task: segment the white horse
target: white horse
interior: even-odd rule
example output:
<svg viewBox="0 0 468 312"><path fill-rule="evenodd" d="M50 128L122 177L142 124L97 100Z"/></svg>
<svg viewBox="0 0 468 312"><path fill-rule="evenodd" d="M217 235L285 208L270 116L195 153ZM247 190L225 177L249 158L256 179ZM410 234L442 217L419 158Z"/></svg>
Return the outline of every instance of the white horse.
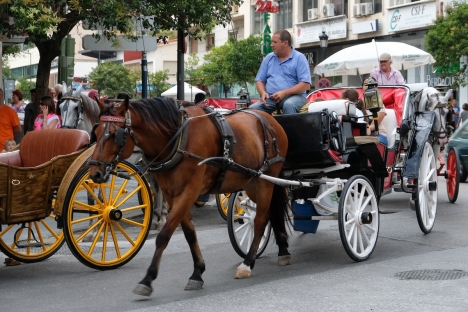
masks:
<svg viewBox="0 0 468 312"><path fill-rule="evenodd" d="M419 99L419 93L416 97L416 111L420 112L429 111L434 111L435 115L434 122L432 126L432 134L430 138L431 142L430 142L433 147L435 158L438 160L441 148L445 146L448 142L447 119L449 111L447 107L448 101L452 94L453 90L451 88L443 97L438 90L432 87L427 87L422 90Z"/></svg>
<svg viewBox="0 0 468 312"><path fill-rule="evenodd" d="M94 125L99 122L100 111L101 111L99 104L94 100L90 98L86 95L81 93L82 89L81 85L74 92L71 87L68 90L66 83L63 83L62 88L62 96L58 105L58 112L61 117L61 127L64 128L80 129L90 133Z"/></svg>

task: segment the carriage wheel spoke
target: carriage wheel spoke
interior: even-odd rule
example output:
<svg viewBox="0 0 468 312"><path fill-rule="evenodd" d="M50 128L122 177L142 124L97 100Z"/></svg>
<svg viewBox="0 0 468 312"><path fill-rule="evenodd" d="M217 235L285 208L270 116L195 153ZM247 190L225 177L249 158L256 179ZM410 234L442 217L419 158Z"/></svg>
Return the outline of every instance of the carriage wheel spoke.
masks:
<svg viewBox="0 0 468 312"><path fill-rule="evenodd" d="M105 226L104 233L103 244L101 257L101 261L104 262L106 258L107 241L108 231L108 223L106 223Z"/></svg>
<svg viewBox="0 0 468 312"><path fill-rule="evenodd" d="M103 221L98 231L95 236L91 246L88 251L88 257L91 257L92 254L96 245L99 240L99 238L105 225L105 224Z"/></svg>
<svg viewBox="0 0 468 312"><path fill-rule="evenodd" d="M111 234L113 239L115 249L117 257L117 258L121 258L120 248L119 246L117 237L115 232L114 225L115 225L115 221L113 221L110 225Z"/></svg>
<svg viewBox="0 0 468 312"><path fill-rule="evenodd" d="M102 219L99 219L81 235L77 238L76 239L77 242L82 241L82 239L86 236L93 230L101 223L102 223Z"/></svg>

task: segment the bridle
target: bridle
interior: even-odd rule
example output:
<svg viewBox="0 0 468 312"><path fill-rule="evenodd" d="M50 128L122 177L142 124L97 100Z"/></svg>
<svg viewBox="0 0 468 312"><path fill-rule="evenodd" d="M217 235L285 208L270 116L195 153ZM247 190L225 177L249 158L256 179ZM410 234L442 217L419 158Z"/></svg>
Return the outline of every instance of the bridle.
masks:
<svg viewBox="0 0 468 312"><path fill-rule="evenodd" d="M131 128L131 120L130 111L126 110L125 116L115 116L105 115L100 117L100 122L104 122L104 134L100 139L101 149L104 142L111 137L110 128L112 125L115 129L115 136L114 143L120 147L120 148L115 158L110 162L104 162L101 160L88 160L88 165L93 165L97 166L104 165L105 167L105 174L103 179L107 179L109 175L114 171L119 161L124 150L128 135L130 135L136 146L138 142L134 135L133 131ZM96 124L92 131L92 135L95 139L95 128L100 124ZM117 125L117 123L123 123L124 127L123 128Z"/></svg>
<svg viewBox="0 0 468 312"><path fill-rule="evenodd" d="M66 128L77 129L79 123L83 121L83 113L84 109L83 102L81 97L67 96L65 96L61 98L61 102L58 106L58 107L57 111L58 115L62 116L62 111L65 112L64 118L62 118L62 122L67 119L67 118L69 111L69 101L72 100L78 102L78 119L77 117L73 126L68 126L64 124L61 125L61 128ZM63 104L64 109L60 109L60 105L63 103Z"/></svg>

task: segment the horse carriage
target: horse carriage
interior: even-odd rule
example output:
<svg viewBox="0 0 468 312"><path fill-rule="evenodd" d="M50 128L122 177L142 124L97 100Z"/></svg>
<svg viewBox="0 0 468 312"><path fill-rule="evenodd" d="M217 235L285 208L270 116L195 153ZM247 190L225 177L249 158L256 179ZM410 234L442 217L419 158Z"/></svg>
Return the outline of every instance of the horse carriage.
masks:
<svg viewBox="0 0 468 312"><path fill-rule="evenodd" d="M112 177L108 183L95 184L89 179L87 161L96 147L91 144L89 135L86 131L75 129L29 131L23 138L19 150L0 154L0 250L7 256L17 261L29 263L45 260L57 252L66 241L70 251L80 262L94 269L105 270L120 267L132 259L142 247L149 233L152 217L152 199L151 192L145 179L134 165L124 161L119 163L112 171L108 172ZM83 100L79 96L73 100Z"/></svg>
<svg viewBox="0 0 468 312"><path fill-rule="evenodd" d="M388 115L382 120L387 133L388 144L381 144L376 137L366 136L362 126L352 116L352 107L345 100L336 100L346 88L331 88L316 90L308 95L308 103L320 98L326 101L309 104L309 114L283 115L275 117L285 130L290 144L284 167L285 180L280 182L289 187L293 213L290 217L293 221L295 230L307 233L315 233L321 220L338 220L341 239L347 253L354 261L362 261L370 256L375 246L379 229L379 213L378 204L380 197L393 191L409 193L410 208L416 211L419 226L423 233L430 233L434 224L437 205L437 174L445 176L450 202L459 182L459 172L455 170L457 157L450 157L454 151L448 151L447 171L442 172L443 161L438 163L440 150L446 142L445 122L447 97L443 98L437 90L429 88L416 92L407 86L381 86L382 103ZM254 230L255 204L240 191L230 195L228 211L228 229L231 242L235 250L241 257L245 257L250 249ZM257 257L266 249L270 235L270 229L266 228L257 253Z"/></svg>

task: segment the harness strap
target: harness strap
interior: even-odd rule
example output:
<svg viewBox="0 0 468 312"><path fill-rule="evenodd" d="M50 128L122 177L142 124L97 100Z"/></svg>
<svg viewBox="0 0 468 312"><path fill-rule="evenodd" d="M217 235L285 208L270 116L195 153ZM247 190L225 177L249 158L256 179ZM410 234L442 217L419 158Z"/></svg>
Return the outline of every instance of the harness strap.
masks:
<svg viewBox="0 0 468 312"><path fill-rule="evenodd" d="M236 142L235 136L233 132L231 127L223 115L216 111L215 112L213 107L206 106L202 108L208 115L211 120L216 126L221 136L222 141L224 150L222 159L224 164L232 163L232 148ZM228 165L218 167L222 169L218 176L216 183L212 189L215 189L218 193L224 181L226 173L228 170Z"/></svg>

